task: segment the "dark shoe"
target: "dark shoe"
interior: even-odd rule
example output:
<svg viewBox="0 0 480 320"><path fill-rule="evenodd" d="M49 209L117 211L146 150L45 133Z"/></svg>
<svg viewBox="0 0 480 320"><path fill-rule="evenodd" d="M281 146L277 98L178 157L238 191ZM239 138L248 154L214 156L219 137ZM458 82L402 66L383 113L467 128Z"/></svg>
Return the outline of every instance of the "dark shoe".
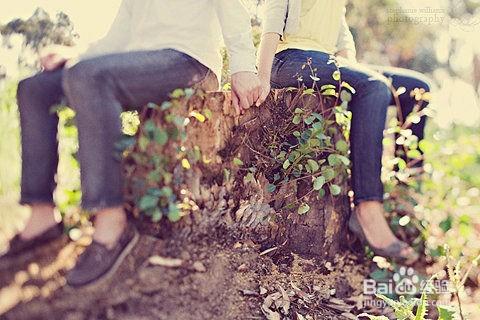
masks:
<svg viewBox="0 0 480 320"><path fill-rule="evenodd" d="M107 278L115 273L125 258L130 252L138 241L139 236L137 230L133 225L129 224L115 246L111 249L98 242L94 241L88 246L78 259L74 268L69 271L66 277L67 284L72 287L80 287L99 282Z"/></svg>
<svg viewBox="0 0 480 320"><path fill-rule="evenodd" d="M390 258L395 261L408 265L412 264L418 260L420 255L412 249L412 253L407 255L404 253L405 249L410 248L408 244L404 242L399 240L384 248L380 248L372 246L368 241L364 232L358 220L355 212L352 213L348 224L350 231L354 233L360 240L364 245L368 245L372 250L376 254L380 256Z"/></svg>
<svg viewBox="0 0 480 320"><path fill-rule="evenodd" d="M29 240L25 240L21 239L20 235L15 236L9 243L9 250L4 254L0 256L0 258L10 258L18 256L28 251L32 251L60 237L64 234L64 227L63 223L60 223L48 229L40 235L34 238Z"/></svg>

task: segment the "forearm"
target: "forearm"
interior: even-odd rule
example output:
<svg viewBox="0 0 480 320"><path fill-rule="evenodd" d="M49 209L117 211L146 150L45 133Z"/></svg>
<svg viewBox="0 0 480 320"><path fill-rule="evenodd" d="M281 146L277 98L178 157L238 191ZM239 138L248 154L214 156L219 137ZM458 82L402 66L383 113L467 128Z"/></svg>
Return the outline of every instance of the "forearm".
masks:
<svg viewBox="0 0 480 320"><path fill-rule="evenodd" d="M272 66L273 65L273 61L277 48L280 39L280 35L276 33L267 33L262 36L262 39L258 56L258 69L259 77L263 80L270 82Z"/></svg>
<svg viewBox="0 0 480 320"><path fill-rule="evenodd" d="M232 74L240 72L256 72L255 61L256 52L253 41L250 17L249 13L243 5L240 0L216 0L215 5L217 13L222 30L224 41L230 57L230 70Z"/></svg>

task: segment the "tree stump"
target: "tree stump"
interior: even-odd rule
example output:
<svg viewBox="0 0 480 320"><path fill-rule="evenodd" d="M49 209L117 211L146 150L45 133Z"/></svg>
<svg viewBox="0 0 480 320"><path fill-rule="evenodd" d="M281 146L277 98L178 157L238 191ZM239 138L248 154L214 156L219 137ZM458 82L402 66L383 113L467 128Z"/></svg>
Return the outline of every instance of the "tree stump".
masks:
<svg viewBox="0 0 480 320"><path fill-rule="evenodd" d="M350 202L348 196L348 147L341 123L346 111L338 105L338 95L314 93L307 90L274 90L260 108L253 107L241 115L235 113L226 92L205 92L188 89L172 92L172 100L159 105L149 105L140 116L141 125L135 137L129 139L124 153L126 178L127 209L136 216L150 217L157 226L167 226L173 232L185 237L211 234L220 230L225 230L240 239L248 238L267 247L277 246L295 253L326 259L332 258L345 242L346 222L350 213Z"/></svg>

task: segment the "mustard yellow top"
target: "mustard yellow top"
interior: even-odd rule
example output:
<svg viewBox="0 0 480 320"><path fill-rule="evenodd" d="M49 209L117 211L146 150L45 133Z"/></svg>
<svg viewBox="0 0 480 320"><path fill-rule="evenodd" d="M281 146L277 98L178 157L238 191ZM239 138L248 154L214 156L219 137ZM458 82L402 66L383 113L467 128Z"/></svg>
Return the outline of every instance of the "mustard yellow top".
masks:
<svg viewBox="0 0 480 320"><path fill-rule="evenodd" d="M346 0L302 0L302 5L298 31L293 34L285 34L276 51L278 52L289 49L313 50L333 54L337 52L337 45L342 27L342 18L344 18Z"/></svg>

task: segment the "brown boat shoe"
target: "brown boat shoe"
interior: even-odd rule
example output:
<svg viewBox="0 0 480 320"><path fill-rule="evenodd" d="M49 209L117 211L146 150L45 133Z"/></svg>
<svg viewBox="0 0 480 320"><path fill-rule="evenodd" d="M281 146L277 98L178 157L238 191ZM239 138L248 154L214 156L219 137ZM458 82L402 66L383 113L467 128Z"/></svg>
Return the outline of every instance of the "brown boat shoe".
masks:
<svg viewBox="0 0 480 320"><path fill-rule="evenodd" d="M132 224L128 224L125 231L112 249L109 249L104 245L96 241L92 242L79 257L75 266L67 274L66 278L68 286L76 288L96 284L108 278L116 272L125 258L131 251L137 243L139 236L138 232Z"/></svg>

